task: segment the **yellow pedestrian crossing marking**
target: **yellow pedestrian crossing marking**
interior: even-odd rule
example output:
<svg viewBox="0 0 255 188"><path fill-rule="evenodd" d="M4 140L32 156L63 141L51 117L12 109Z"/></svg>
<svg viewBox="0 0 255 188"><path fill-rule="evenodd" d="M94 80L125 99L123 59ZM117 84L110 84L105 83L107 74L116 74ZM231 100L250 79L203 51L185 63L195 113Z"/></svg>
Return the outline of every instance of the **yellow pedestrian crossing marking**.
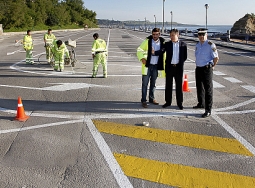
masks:
<svg viewBox="0 0 255 188"><path fill-rule="evenodd" d="M96 127L100 132L122 136L152 141L183 146L195 148L215 151L243 155L249 156L253 156L253 154L239 142L235 139L204 135L194 134L189 133L166 130L130 125L94 120L94 123Z"/></svg>
<svg viewBox="0 0 255 188"><path fill-rule="evenodd" d="M188 188L192 187L197 188L251 188L255 187L255 178L246 176L228 173L210 170L169 163L152 160L141 158L136 157L122 154L114 153L114 155L117 161L126 175L130 177L138 178L149 181L184 188Z"/></svg>

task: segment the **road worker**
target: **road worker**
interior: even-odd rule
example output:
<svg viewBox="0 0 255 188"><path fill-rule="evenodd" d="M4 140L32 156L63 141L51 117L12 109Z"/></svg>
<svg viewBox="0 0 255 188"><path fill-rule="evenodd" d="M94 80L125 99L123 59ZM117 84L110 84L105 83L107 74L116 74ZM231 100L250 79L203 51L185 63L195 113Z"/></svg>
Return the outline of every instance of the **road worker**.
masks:
<svg viewBox="0 0 255 188"><path fill-rule="evenodd" d="M64 62L65 58L70 58L68 49L67 48L65 44L60 40L54 40L53 43L52 51L54 56L54 71L58 71L58 69L61 73L64 69Z"/></svg>
<svg viewBox="0 0 255 188"><path fill-rule="evenodd" d="M92 46L92 50L93 66L93 71L92 78L95 78L97 74L98 70L99 63L101 63L103 68L103 75L105 79L107 76L107 51L106 42L102 39L100 39L98 33L96 33L93 35L94 41Z"/></svg>
<svg viewBox="0 0 255 188"><path fill-rule="evenodd" d="M26 52L26 64L34 64L32 51L33 49L33 40L31 34L31 30L27 30L27 34L24 36L23 41L23 45L24 49Z"/></svg>
<svg viewBox="0 0 255 188"><path fill-rule="evenodd" d="M52 34L52 29L48 29L48 32L44 34L44 38L45 46L44 46L46 50L46 58L48 63L50 63L52 56L51 50L53 46L53 41L57 39L56 38L54 34Z"/></svg>

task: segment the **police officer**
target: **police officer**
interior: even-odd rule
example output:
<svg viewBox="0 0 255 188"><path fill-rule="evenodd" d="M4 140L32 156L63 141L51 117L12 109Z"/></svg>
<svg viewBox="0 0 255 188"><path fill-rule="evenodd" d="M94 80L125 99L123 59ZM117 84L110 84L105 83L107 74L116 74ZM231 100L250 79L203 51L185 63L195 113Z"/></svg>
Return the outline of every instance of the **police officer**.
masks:
<svg viewBox="0 0 255 188"><path fill-rule="evenodd" d="M218 54L216 47L216 45L210 41L207 40L207 29L203 28L199 28L198 31L198 35L199 41L196 45L195 55L196 59L196 67L195 74L196 82L197 96L198 104L192 108L196 109L201 108L205 108L205 112L202 116L203 118L208 117L211 115L211 111L213 102L213 85L212 81L213 75L213 69L216 65L217 64L219 59Z"/></svg>
<svg viewBox="0 0 255 188"><path fill-rule="evenodd" d="M99 38L99 34L97 33L96 33L93 35L94 41L92 45L92 49L93 67L93 71L92 78L95 78L97 74L98 70L99 63L101 63L103 68L103 75L105 79L107 76L107 68L106 63L107 51L106 42L102 39Z"/></svg>
<svg viewBox="0 0 255 188"><path fill-rule="evenodd" d="M70 58L69 53L69 52L66 46L61 40L57 40L56 42L56 39L53 43L52 51L54 55L54 71L58 71L58 69L61 73L64 69L64 58L67 57L65 58Z"/></svg>
<svg viewBox="0 0 255 188"><path fill-rule="evenodd" d="M54 34L52 34L52 29L48 29L48 32L44 34L44 39L46 51L46 58L48 62L49 64L52 56L51 51L51 50L53 46L53 41L57 39L56 38Z"/></svg>
<svg viewBox="0 0 255 188"><path fill-rule="evenodd" d="M27 30L27 34L24 36L23 41L23 47L26 52L26 64L34 64L34 61L32 60L33 54L32 52L33 48L33 40L31 34L31 30Z"/></svg>

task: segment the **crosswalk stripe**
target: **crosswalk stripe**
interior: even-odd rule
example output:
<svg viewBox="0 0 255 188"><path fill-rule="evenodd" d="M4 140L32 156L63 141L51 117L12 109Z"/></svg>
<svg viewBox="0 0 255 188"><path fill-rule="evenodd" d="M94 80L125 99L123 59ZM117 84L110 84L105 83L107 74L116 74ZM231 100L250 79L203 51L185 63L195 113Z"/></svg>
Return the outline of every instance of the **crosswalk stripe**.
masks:
<svg viewBox="0 0 255 188"><path fill-rule="evenodd" d="M127 155L116 153L114 153L114 156L124 172L126 176L137 178L167 185L180 187L185 188L192 187L196 188L201 187L205 188L207 187L236 188L251 188L255 186L255 178L253 177L246 176L217 171L199 168L164 162L153 160Z"/></svg>
<svg viewBox="0 0 255 188"><path fill-rule="evenodd" d="M243 82L235 78L231 77L222 77L225 79L233 83L241 83Z"/></svg>
<svg viewBox="0 0 255 188"><path fill-rule="evenodd" d="M226 74L219 71L214 71L212 72L216 75L226 75Z"/></svg>
<svg viewBox="0 0 255 188"><path fill-rule="evenodd" d="M255 87L251 85L243 85L245 86L240 86L250 91L251 92L255 93Z"/></svg>
<svg viewBox="0 0 255 188"><path fill-rule="evenodd" d="M228 138L224 138L213 136L195 134L165 130L158 129L139 126L129 125L110 122L106 122L97 120L93 120L96 127L100 132L122 136L146 140L151 141L177 145L195 148L229 153L249 156L253 156L253 154L235 139Z"/></svg>
<svg viewBox="0 0 255 188"><path fill-rule="evenodd" d="M223 88L226 87L221 84L213 80L213 88Z"/></svg>

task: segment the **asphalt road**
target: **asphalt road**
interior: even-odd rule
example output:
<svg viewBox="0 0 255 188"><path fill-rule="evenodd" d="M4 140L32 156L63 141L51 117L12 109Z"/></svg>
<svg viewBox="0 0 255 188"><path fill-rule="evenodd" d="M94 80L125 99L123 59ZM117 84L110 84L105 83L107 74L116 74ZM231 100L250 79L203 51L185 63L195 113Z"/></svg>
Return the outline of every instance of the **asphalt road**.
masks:
<svg viewBox="0 0 255 188"><path fill-rule="evenodd" d="M175 95L171 107L163 109L164 99L164 78L157 78L156 98L160 105L149 105L148 109L143 109L140 102L141 96L141 65L136 56L136 49L148 34L131 30L107 29L99 30L79 30L53 31L57 38L64 41L69 39L77 41L76 54L77 62L75 67L66 66L64 72L55 72L45 61L44 52L43 33L32 33L34 41L34 54L35 65L25 65L25 53L20 42L24 33L0 36L0 183L0 188L57 188L80 188L127 187L144 188L189 187L248 188L255 187L255 130L254 126L255 98L255 77L254 73L255 53L218 46L220 60L214 71L214 99L212 116L208 118L201 118L202 110L193 110L192 106L197 105L194 72L195 68L194 55L195 42L186 40L188 47L188 59L185 64L185 75L187 73L190 92L184 92L184 110L180 111L176 105ZM97 78L91 78L92 68L91 47L93 40L92 36L97 31L101 37L107 41L108 49L108 78L103 78L101 65ZM14 121L17 111L17 99L20 95L25 111L30 117L26 122ZM143 122L150 122L148 127L142 126Z"/></svg>

